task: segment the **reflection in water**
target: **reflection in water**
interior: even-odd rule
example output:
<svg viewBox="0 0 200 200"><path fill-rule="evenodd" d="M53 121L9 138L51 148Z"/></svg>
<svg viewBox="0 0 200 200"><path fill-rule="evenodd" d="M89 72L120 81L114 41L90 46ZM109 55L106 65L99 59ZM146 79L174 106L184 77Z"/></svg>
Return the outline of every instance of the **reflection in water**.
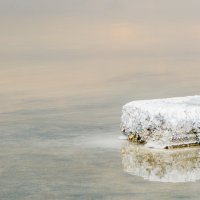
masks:
<svg viewBox="0 0 200 200"><path fill-rule="evenodd" d="M198 148L185 149L173 150L162 150L148 149L142 146L137 145L129 143L126 143L122 148L122 162L124 171L132 175L140 176L151 181L172 182L188 182L195 181L200 179L200 149Z"/></svg>

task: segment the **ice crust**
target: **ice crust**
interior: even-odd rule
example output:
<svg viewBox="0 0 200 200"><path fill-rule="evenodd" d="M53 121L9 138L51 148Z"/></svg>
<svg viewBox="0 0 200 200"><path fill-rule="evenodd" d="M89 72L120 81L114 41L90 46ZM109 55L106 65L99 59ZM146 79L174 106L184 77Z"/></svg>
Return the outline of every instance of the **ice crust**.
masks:
<svg viewBox="0 0 200 200"><path fill-rule="evenodd" d="M127 104L123 106L121 120L121 129L125 135L129 135L130 133L134 134L139 135L142 141L144 141L146 146L156 148L164 148L172 146L178 146L184 144L199 144L200 140L200 96L194 96L181 97L162 99L144 100L134 101Z"/></svg>

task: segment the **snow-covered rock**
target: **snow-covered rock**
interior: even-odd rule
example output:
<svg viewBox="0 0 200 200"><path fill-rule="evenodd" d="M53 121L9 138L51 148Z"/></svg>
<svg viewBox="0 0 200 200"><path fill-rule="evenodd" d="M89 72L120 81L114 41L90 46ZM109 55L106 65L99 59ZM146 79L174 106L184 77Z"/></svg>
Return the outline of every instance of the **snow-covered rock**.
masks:
<svg viewBox="0 0 200 200"><path fill-rule="evenodd" d="M130 135L135 138L140 142L145 143L146 146L156 148L161 148L176 147L180 146L185 145L185 146L194 144L197 145L200 143L200 96L189 96L185 97L181 97L162 99L144 100L134 101L127 104L123 106L121 120L121 128L122 132L126 135Z"/></svg>
<svg viewBox="0 0 200 200"><path fill-rule="evenodd" d="M167 150L150 149L145 147L141 145L137 145L130 143L126 143L122 148L122 163L124 171L129 174L139 176L151 181L168 182L193 182L200 179L200 148L190 148L171 150L165 151Z"/></svg>

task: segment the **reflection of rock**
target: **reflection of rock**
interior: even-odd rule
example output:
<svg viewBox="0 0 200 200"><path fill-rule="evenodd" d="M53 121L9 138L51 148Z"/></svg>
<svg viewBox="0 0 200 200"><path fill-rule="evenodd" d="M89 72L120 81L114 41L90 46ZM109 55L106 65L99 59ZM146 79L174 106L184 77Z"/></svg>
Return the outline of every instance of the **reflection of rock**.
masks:
<svg viewBox="0 0 200 200"><path fill-rule="evenodd" d="M186 97L161 99L148 100L136 101L131 102L123 106L121 120L121 128L124 134L129 135L131 134L131 140L146 144L146 146L157 148L163 148L185 146L196 145L200 145L200 96L190 96Z"/></svg>
<svg viewBox="0 0 200 200"><path fill-rule="evenodd" d="M163 150L159 151L154 149L145 148L144 146L132 144L127 142L122 148L122 162L124 171L132 175L140 176L151 181L172 182L188 182L198 180L200 179L200 148L191 148L176 150Z"/></svg>

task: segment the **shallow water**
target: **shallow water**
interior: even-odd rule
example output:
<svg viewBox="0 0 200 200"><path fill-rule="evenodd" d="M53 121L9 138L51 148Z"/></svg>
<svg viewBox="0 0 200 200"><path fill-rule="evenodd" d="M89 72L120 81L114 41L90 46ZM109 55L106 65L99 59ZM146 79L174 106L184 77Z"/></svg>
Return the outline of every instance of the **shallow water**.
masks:
<svg viewBox="0 0 200 200"><path fill-rule="evenodd" d="M27 199L87 199L124 199L199 199L199 181L192 182L188 179L181 183L159 182L150 181L148 177L144 179L133 170L133 175L128 174L124 168L123 156L121 150L127 142L117 139L121 134L119 129L121 110L122 105L132 100L158 98L199 94L200 74L200 54L199 1L195 0L191 1L158 1L110 1L53 0L15 1L8 0L0 2L0 107L0 199L18 200ZM194 163L198 172L198 158ZM193 160L189 159L190 165Z"/></svg>

